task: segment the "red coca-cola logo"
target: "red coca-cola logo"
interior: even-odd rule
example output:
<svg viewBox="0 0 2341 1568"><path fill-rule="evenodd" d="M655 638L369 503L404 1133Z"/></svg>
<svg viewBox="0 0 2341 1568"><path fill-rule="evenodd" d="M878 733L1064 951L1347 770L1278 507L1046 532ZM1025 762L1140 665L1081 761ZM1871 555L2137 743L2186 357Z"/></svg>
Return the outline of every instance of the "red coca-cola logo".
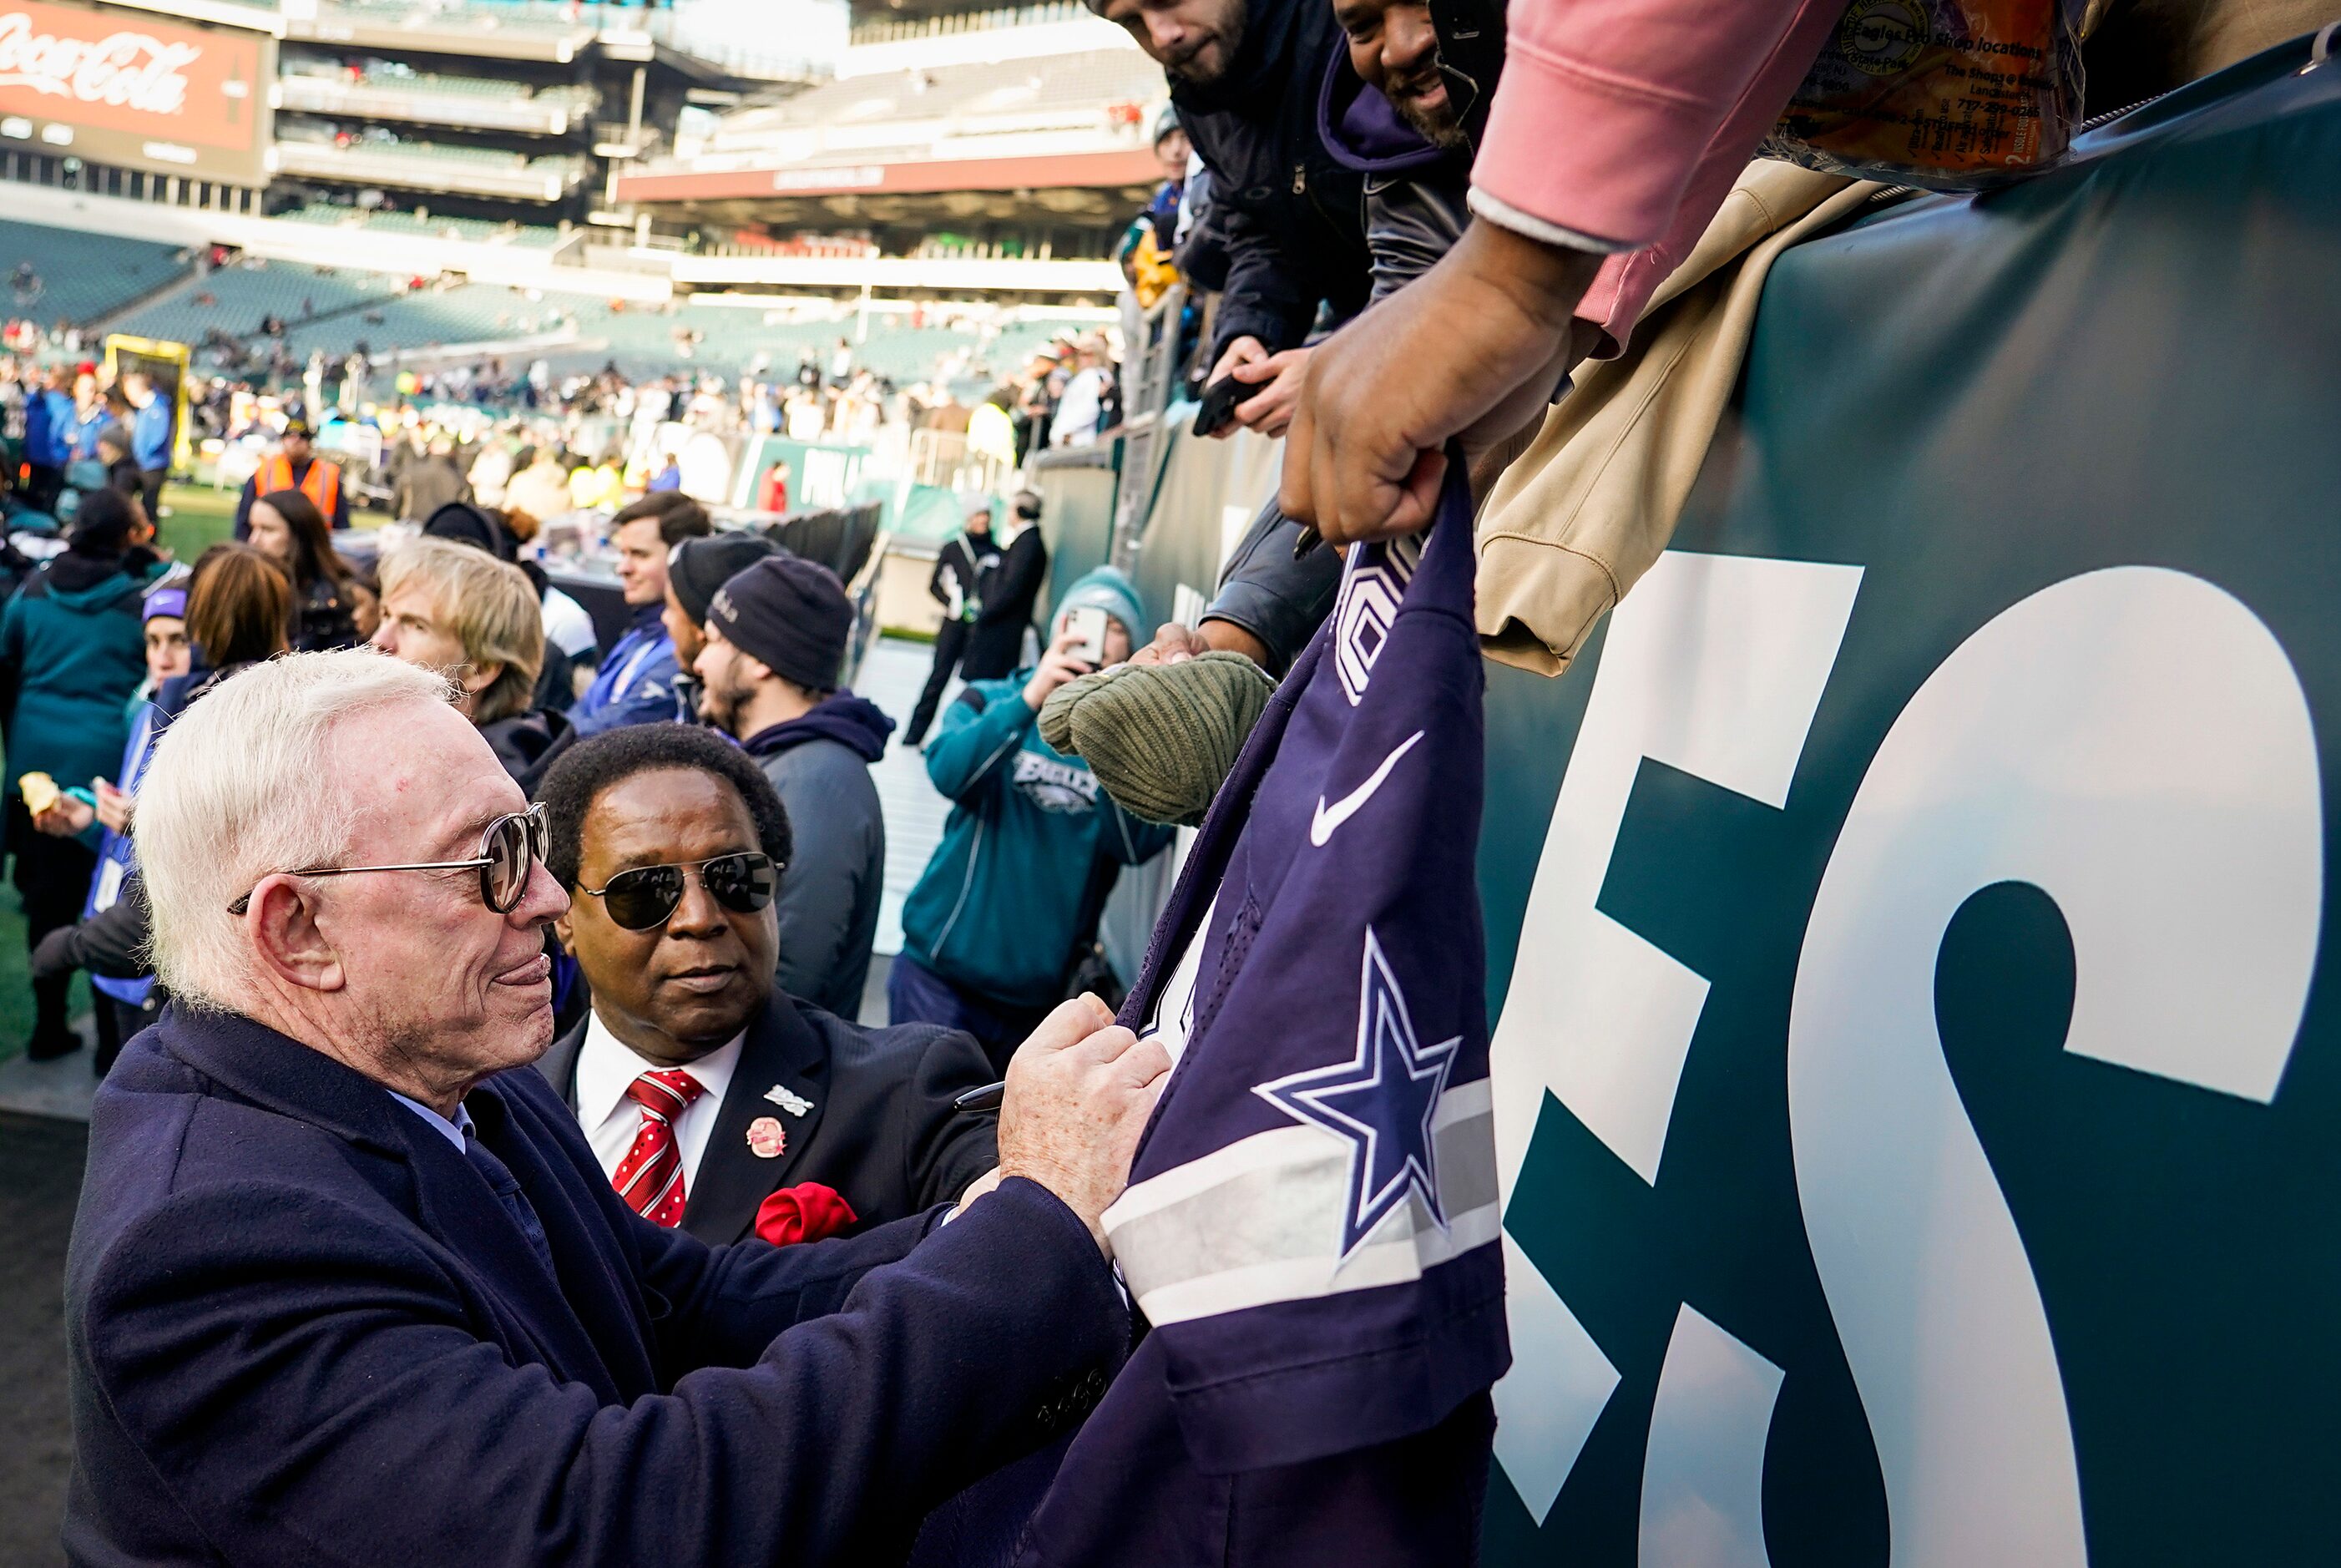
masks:
<svg viewBox="0 0 2341 1568"><path fill-rule="evenodd" d="M186 105L188 88L186 71L204 55L201 45L166 41L147 33L125 29L95 38L81 38L38 31L28 12L0 12L0 87L28 87L44 95L148 114L174 116Z"/></svg>

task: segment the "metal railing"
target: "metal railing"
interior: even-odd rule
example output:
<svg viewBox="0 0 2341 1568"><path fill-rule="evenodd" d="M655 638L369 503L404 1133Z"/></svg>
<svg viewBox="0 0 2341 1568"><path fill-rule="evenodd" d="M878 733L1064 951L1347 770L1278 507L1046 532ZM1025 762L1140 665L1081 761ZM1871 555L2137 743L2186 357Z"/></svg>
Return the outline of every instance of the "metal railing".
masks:
<svg viewBox="0 0 2341 1568"><path fill-rule="evenodd" d="M1009 492L1017 472L1013 464L994 454L970 448L965 433L923 428L911 431L908 461L909 475L915 484L950 489L963 494L1001 494Z"/></svg>
<svg viewBox="0 0 2341 1568"><path fill-rule="evenodd" d="M1184 361L1180 350L1187 290L1182 283L1172 286L1149 310L1136 311L1134 297L1125 296L1129 313L1126 317L1122 374L1122 449L1114 510L1112 563L1127 571L1131 567L1151 504L1162 454L1165 416L1183 377Z"/></svg>

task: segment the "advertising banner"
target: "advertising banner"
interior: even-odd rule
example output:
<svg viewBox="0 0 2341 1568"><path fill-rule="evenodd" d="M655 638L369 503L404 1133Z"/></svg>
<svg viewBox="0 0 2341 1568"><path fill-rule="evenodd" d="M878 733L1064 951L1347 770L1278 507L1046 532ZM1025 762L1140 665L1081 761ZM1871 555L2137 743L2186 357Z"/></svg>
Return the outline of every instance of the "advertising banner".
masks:
<svg viewBox="0 0 2341 1568"><path fill-rule="evenodd" d="M1666 554L1556 680L1487 663L1487 793L1479 861L1512 1369L1503 1380L1481 1553L1489 1568L2092 1568L2341 1562L2341 1527L2317 1480L2341 1461L2341 944L2326 943L2341 801L2341 555L2330 434L2340 426L2341 59L2313 66L2305 39L2190 86L2077 141L2072 165L1986 197L1918 197L1789 251L1769 275L1737 402ZM1216 560L1224 454L1178 447L1139 562L1153 614Z"/></svg>
<svg viewBox="0 0 2341 1568"><path fill-rule="evenodd" d="M0 0L0 146L120 167L256 186L264 184L276 44L267 33L187 25L143 12L104 10L32 0Z"/></svg>
<svg viewBox="0 0 2341 1568"><path fill-rule="evenodd" d="M2341 234L2341 63L2304 72L2305 43L2197 84L2078 142L2074 165L1985 198L1922 198L1788 252L1769 276L1739 400L1668 553L1610 615L1597 650L1554 681L1490 664L1482 858L1513 1370L1501 1384L1485 1561L1597 1568L1919 1568L2336 1562L2341 1527L2306 1479L2335 1465L2341 1361L2334 1129L2341 1124L2341 951L2325 942L2341 793L2341 554L2328 437L2341 415L2332 251Z"/></svg>

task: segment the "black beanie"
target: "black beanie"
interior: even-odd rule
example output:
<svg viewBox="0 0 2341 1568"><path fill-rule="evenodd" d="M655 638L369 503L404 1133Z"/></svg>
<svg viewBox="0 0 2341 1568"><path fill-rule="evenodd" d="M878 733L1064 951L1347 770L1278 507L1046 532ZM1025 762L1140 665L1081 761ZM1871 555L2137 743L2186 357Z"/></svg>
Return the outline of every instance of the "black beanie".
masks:
<svg viewBox="0 0 2341 1568"><path fill-rule="evenodd" d="M449 502L437 508L424 523L421 533L425 536L472 545L509 563L518 555L509 533L493 515L468 502Z"/></svg>
<svg viewBox="0 0 2341 1568"><path fill-rule="evenodd" d="M783 680L810 691L833 691L845 661L845 645L854 631L854 607L834 572L798 555L780 552L732 574L707 604L707 626Z"/></svg>
<svg viewBox="0 0 2341 1568"><path fill-rule="evenodd" d="M670 551L668 568L669 581L677 603L694 625L706 622L712 597L725 582L759 560L780 552L781 547L759 534L731 533L681 540Z"/></svg>
<svg viewBox="0 0 2341 1568"><path fill-rule="evenodd" d="M770 555L732 576L712 597L705 624L782 678L811 692L827 692L836 686L852 630L854 611L838 577L825 567L792 554Z"/></svg>
<svg viewBox="0 0 2341 1568"><path fill-rule="evenodd" d="M77 554L102 554L120 552L127 548L134 519L125 497L110 487L83 494L67 538L67 547Z"/></svg>

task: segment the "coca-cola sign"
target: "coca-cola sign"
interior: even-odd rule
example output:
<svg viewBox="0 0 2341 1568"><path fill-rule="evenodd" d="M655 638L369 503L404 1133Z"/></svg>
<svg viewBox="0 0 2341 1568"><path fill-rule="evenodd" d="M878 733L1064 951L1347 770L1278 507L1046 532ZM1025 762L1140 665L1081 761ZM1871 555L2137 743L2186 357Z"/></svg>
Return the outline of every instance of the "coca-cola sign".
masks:
<svg viewBox="0 0 2341 1568"><path fill-rule="evenodd" d="M45 148L65 148L86 162L258 183L263 179L269 83L274 68L274 40L264 34L227 27L194 26L144 12L95 9L31 0L0 0L0 115L45 122L37 137Z"/></svg>
<svg viewBox="0 0 2341 1568"><path fill-rule="evenodd" d="M73 98L80 103L125 106L148 114L178 115L185 105L187 82L184 71L204 53L201 45L159 40L150 34L122 30L94 41L35 33L30 15L19 11L0 15L0 86L27 86L45 94Z"/></svg>

